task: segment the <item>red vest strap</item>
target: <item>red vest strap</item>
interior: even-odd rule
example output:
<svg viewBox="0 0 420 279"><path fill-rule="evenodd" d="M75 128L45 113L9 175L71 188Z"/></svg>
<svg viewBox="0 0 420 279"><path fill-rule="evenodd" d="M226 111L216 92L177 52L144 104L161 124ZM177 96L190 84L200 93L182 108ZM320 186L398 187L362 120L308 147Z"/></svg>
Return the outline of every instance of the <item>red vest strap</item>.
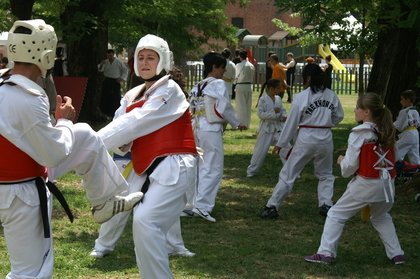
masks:
<svg viewBox="0 0 420 279"><path fill-rule="evenodd" d="M181 117L167 125L147 135L141 137L134 140L131 150L132 156L133 168L137 174L142 174L153 162L156 158L169 155L178 154L197 154L194 136L193 133L191 121L191 115L188 108ZM127 113L137 107L142 107L146 100L142 100L133 104L126 109Z"/></svg>
<svg viewBox="0 0 420 279"><path fill-rule="evenodd" d="M21 181L33 177L45 176L46 172L46 168L40 165L28 155L25 153L4 137L0 135L0 181L6 182L9 181Z"/></svg>

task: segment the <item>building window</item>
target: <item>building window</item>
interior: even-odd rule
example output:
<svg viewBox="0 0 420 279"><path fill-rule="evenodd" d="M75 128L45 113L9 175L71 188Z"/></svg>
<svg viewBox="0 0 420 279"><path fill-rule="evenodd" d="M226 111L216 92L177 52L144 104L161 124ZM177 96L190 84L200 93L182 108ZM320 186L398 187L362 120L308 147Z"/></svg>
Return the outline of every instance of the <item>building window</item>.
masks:
<svg viewBox="0 0 420 279"><path fill-rule="evenodd" d="M231 21L232 25L238 28L243 28L244 24L243 23L243 18L239 17L233 17Z"/></svg>

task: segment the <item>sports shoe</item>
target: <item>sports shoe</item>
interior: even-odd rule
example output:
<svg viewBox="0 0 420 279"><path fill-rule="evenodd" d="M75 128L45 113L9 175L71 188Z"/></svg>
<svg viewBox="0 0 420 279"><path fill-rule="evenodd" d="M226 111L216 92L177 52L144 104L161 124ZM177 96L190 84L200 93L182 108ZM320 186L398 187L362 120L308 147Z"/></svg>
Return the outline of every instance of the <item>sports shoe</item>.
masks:
<svg viewBox="0 0 420 279"><path fill-rule="evenodd" d="M111 253L113 251L107 250L102 251L94 249L93 249L91 253L90 254L91 257L98 258L102 258Z"/></svg>
<svg viewBox="0 0 420 279"><path fill-rule="evenodd" d="M182 211L180 216L183 217L194 217L195 214L194 213L191 209L186 209Z"/></svg>
<svg viewBox="0 0 420 279"><path fill-rule="evenodd" d="M276 208L274 207L269 207L265 206L262 211L260 215L261 218L266 219L274 219L279 217L279 215Z"/></svg>
<svg viewBox="0 0 420 279"><path fill-rule="evenodd" d="M96 206L92 207L92 214L95 221L100 224L105 222L112 218L115 215L121 212L130 211L136 204L140 202L143 197L143 192L136 192L130 194L126 196L116 196L111 198L104 203Z"/></svg>
<svg viewBox="0 0 420 279"><path fill-rule="evenodd" d="M405 259L404 255L398 255L392 258L392 262L396 265L400 265L405 263Z"/></svg>
<svg viewBox="0 0 420 279"><path fill-rule="evenodd" d="M327 265L332 263L334 261L334 257L330 256L328 256L316 253L316 254L310 256L306 256L304 257L305 261L315 263L327 264Z"/></svg>
<svg viewBox="0 0 420 279"><path fill-rule="evenodd" d="M327 217L327 214L329 210L331 207L331 206L324 204L323 205L319 207L319 214L324 217Z"/></svg>
<svg viewBox="0 0 420 279"><path fill-rule="evenodd" d="M248 175L245 177L250 178L254 177L254 174L246 174Z"/></svg>
<svg viewBox="0 0 420 279"><path fill-rule="evenodd" d="M212 222L216 222L216 219L210 215L207 211L201 210L197 208L194 208L192 211L194 214L195 215L199 216L208 221Z"/></svg>
<svg viewBox="0 0 420 279"><path fill-rule="evenodd" d="M192 252L187 249L178 251L173 251L167 254L170 256L174 256L187 257L194 257L196 254Z"/></svg>
<svg viewBox="0 0 420 279"><path fill-rule="evenodd" d="M414 200L415 198L415 201L420 203L420 193L418 193L416 194Z"/></svg>

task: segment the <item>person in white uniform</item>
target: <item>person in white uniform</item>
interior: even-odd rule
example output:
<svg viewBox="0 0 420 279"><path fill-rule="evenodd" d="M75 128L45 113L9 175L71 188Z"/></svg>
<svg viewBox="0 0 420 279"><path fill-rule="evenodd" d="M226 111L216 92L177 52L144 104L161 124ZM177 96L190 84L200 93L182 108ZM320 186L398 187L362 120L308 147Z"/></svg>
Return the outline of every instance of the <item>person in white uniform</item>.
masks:
<svg viewBox="0 0 420 279"><path fill-rule="evenodd" d="M204 76L207 77L192 88L190 101L193 118L193 126L197 144L203 151L202 160L198 160L198 176L195 205L191 212L184 210L186 214L198 216L215 223L216 219L210 215L215 205L216 196L220 186L222 178L224 165L223 132L223 125L226 121L233 127L241 130L247 128L235 117L235 112L232 107L222 78L226 65L226 60L221 54L214 52L210 52L205 55L203 59L204 65Z"/></svg>
<svg viewBox="0 0 420 279"><path fill-rule="evenodd" d="M57 192L56 186L45 180L53 181L72 169L82 177L87 198L92 205L93 218L100 223L105 222L115 214L124 210L130 210L144 196L140 191L124 197L114 195L128 193L128 184L121 175L98 135L85 123L73 124L72 120L76 114L70 98L58 95L55 116L58 122L53 127L50 121L48 97L43 89L37 83L41 78L46 76L47 70L53 67L57 40L54 28L42 20L38 20L16 21L9 32L8 41L8 56L14 63L14 68L4 75L0 80L0 220L8 250L11 269L5 278L48 279L53 278L53 250L50 224L52 208L52 198L50 192ZM42 52L36 50L43 48Z"/></svg>
<svg viewBox="0 0 420 279"><path fill-rule="evenodd" d="M420 164L419 151L419 136L418 129L420 125L420 119L419 114L417 110L414 106L416 98L416 92L412 90L406 90L401 93L400 98L400 103L402 107L394 124L395 128L401 133L398 136L398 140L396 143L396 160L404 160L405 156L407 156L410 163L413 164Z"/></svg>
<svg viewBox="0 0 420 279"><path fill-rule="evenodd" d="M323 217L334 202L332 202L334 183L334 177L332 173L333 155L333 141L331 128L338 124L344 118L344 113L339 99L336 93L324 87L324 77L323 72L317 64L313 64L311 69L310 86L306 89L296 95L292 103L291 108L284 127L277 143L273 150L273 154L278 154L282 148L286 148L293 138L294 140L294 145L287 160L279 174L279 180L273 191L272 195L268 201L261 214L261 218L277 218L278 214L277 210L290 193L296 180L307 163L313 160L315 176L319 179L318 186L318 200L320 213Z"/></svg>
<svg viewBox="0 0 420 279"><path fill-rule="evenodd" d="M116 113L117 117L98 132L106 147L110 150L121 153L131 151L133 167L136 174L132 180L132 184L145 193L142 202L133 210L133 236L135 247L136 260L139 268L141 277L146 279L173 278L169 263L169 258L166 243L166 236L170 228L179 221L180 215L186 204L186 192L192 187L196 174L196 158L197 152L191 122L191 115L189 111L189 105L184 93L179 86L168 74L173 64L173 56L165 39L149 34L140 39L135 50L134 60L134 67L136 75L141 77L146 83L133 88L125 94Z"/></svg>
<svg viewBox="0 0 420 279"><path fill-rule="evenodd" d="M286 119L286 111L282 104L282 101L280 96L276 94L278 92L281 85L281 80L275 79L269 79L266 83L266 92L259 100L257 110L258 117L260 118L260 123L257 138L250 163L247 169L247 177L253 177L259 170L262 166L270 146L276 144L278 140ZM284 164L286 161L287 154L291 146L283 148L280 153L280 158Z"/></svg>
<svg viewBox="0 0 420 279"><path fill-rule="evenodd" d="M239 55L241 62L235 65L235 70L236 74L235 83L235 95L237 116L239 121L249 128L251 123L252 92L252 86L254 79L254 74L255 72L254 65L247 60L247 53L244 49L239 52Z"/></svg>
<svg viewBox="0 0 420 279"><path fill-rule="evenodd" d="M225 83L226 89L228 93L229 98L231 99L232 95L233 85L236 75L235 69L235 65L230 59L231 53L230 49L226 48L225 48L222 53L222 54L226 59L227 60L226 69L225 73L223 75L223 79Z"/></svg>
<svg viewBox="0 0 420 279"><path fill-rule="evenodd" d="M109 254L114 250L117 243L122 234L130 216L130 212L125 212L115 216L107 222L102 224L99 230L99 235L95 242L94 250L89 255L96 258L101 258ZM191 257L196 254L191 252L185 247L181 232L180 222L176 221L166 235L167 241L168 254L171 256L178 256ZM127 153L126 155L122 156L114 153L114 159L130 186L130 192L134 192L138 186L131 182L134 180L137 175L133 169L131 159L131 153ZM183 91L185 85L182 72L178 68L174 67L170 72L172 80L176 81ZM190 191L188 192L187 196L193 196L194 190L192 186ZM124 111L118 109L118 113L125 113ZM191 185L195 185L195 181L191 181ZM115 118L119 117L119 114L115 116Z"/></svg>
<svg viewBox="0 0 420 279"><path fill-rule="evenodd" d="M305 257L305 261L318 263L329 264L333 262L337 255L338 244L346 222L366 206L370 205L370 220L373 226L378 233L384 245L387 257L395 264L401 264L405 262L404 252L401 248L391 216L389 212L393 206L395 189L394 188L394 179L396 175L394 166L395 162L394 152L395 136L395 130L392 124L392 114L384 105L379 95L372 93L367 93L359 97L355 110L355 120L364 123L352 129L348 141L348 145L345 156L340 155L337 161L341 168L342 177L349 177L355 174L344 193L334 206L329 211L325 223L320 245L316 254Z"/></svg>

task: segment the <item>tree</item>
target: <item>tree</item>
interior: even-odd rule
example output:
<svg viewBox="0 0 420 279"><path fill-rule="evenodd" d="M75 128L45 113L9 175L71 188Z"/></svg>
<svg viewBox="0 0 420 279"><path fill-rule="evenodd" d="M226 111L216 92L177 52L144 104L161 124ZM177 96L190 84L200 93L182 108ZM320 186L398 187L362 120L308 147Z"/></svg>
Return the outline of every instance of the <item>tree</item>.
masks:
<svg viewBox="0 0 420 279"><path fill-rule="evenodd" d="M186 0L182 1L172 0L122 0L118 1L106 0L59 0L55 1L43 0L37 0L33 8L33 17L41 17L54 26L56 31L67 45L68 66L70 75L88 77L89 81L81 114L81 118L86 121L93 120L99 115L97 107L99 97L100 79L96 66L104 57L108 42L117 47L121 48L133 47L142 35L153 33L164 37L168 42L176 58L185 57L198 49L202 43L206 43L209 38L221 39L229 42L235 39L235 30L226 20L224 13L225 6L229 2L239 2L243 5L250 0L220 0L204 1ZM16 0L9 0L14 4L19 2L26 7L30 1Z"/></svg>
<svg viewBox="0 0 420 279"><path fill-rule="evenodd" d="M350 51L358 52L361 59L367 54L374 52L374 62L367 90L376 92L383 95L386 104L395 113L399 108L398 96L401 91L410 88L418 88L416 81L419 75L419 65L416 64L419 60L419 39L420 19L419 15L420 7L419 1L401 0L355 0L351 1L329 0L276 0L276 4L281 11L291 10L302 18L302 26L309 27L301 30L301 35L306 35L306 38L318 39L318 42L334 42ZM351 14L362 23L362 29L352 33L341 20ZM330 29L334 22L343 26L344 32ZM360 89L360 94L364 91Z"/></svg>

